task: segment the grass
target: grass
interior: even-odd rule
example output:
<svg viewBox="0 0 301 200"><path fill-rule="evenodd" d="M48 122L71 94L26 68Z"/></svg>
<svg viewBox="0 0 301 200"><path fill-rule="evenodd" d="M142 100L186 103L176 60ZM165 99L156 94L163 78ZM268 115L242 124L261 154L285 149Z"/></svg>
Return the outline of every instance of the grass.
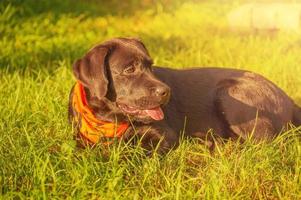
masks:
<svg viewBox="0 0 301 200"><path fill-rule="evenodd" d="M163 157L145 157L140 147L131 147L122 143L113 145L108 150L99 145L94 149L77 150L73 139L72 130L67 121L67 109L68 93L74 81L71 71L72 62L82 55L93 45L104 40L118 36L140 37L147 47L157 65L178 68L189 66L209 66L230 67L251 70L266 76L278 85L300 105L301 101L301 42L299 33L233 32L228 30L225 18L228 11L242 2L233 0L226 3L219 1L173 1L163 0L155 2L131 0L129 4L117 1L63 1L5 0L0 2L0 176L0 199L301 199L301 155L300 128L296 127L269 143L254 144L251 140L241 144L231 141L225 144L220 144L212 154L195 140L182 140L180 147Z"/></svg>

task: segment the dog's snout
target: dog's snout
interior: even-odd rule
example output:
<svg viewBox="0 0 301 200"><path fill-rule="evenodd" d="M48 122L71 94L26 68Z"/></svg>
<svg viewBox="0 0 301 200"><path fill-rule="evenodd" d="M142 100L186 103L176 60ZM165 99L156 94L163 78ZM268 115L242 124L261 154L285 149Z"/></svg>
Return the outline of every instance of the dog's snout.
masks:
<svg viewBox="0 0 301 200"><path fill-rule="evenodd" d="M152 87L151 90L152 95L159 97L165 97L169 95L169 88L165 86L158 86L156 87Z"/></svg>

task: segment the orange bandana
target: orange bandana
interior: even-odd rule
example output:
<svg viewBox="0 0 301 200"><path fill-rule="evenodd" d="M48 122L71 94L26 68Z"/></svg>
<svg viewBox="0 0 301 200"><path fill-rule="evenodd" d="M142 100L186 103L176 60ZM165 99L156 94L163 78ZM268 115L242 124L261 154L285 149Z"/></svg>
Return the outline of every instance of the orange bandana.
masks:
<svg viewBox="0 0 301 200"><path fill-rule="evenodd" d="M73 100L73 107L78 114L75 117L75 121L80 124L80 130L79 128L80 135L92 143L95 144L104 138L112 139L115 138L120 138L126 131L129 126L129 124L125 122L117 124L118 123L107 122L97 119L91 110L88 106L84 89L81 83L77 82L74 87Z"/></svg>

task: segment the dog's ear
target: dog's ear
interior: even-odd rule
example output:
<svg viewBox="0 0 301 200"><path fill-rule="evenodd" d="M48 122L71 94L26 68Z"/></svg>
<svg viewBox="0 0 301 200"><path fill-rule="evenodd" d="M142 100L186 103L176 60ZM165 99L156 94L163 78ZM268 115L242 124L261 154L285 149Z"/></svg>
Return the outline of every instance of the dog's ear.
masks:
<svg viewBox="0 0 301 200"><path fill-rule="evenodd" d="M99 47L95 47L91 50L82 58L76 61L73 66L73 72L78 81L79 81L86 87L90 89L91 95L95 96L99 99L103 98L106 94L108 89L108 81L106 73L106 57L108 54L109 48L106 46L97 46Z"/></svg>

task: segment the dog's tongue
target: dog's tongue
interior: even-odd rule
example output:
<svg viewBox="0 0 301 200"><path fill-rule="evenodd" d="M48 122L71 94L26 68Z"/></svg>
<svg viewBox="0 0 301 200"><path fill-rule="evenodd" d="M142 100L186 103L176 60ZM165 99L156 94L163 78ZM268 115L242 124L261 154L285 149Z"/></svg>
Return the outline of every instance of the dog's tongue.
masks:
<svg viewBox="0 0 301 200"><path fill-rule="evenodd" d="M152 119L157 120L162 120L164 118L164 114L161 108L159 107L156 108L148 110L145 110L146 112Z"/></svg>

